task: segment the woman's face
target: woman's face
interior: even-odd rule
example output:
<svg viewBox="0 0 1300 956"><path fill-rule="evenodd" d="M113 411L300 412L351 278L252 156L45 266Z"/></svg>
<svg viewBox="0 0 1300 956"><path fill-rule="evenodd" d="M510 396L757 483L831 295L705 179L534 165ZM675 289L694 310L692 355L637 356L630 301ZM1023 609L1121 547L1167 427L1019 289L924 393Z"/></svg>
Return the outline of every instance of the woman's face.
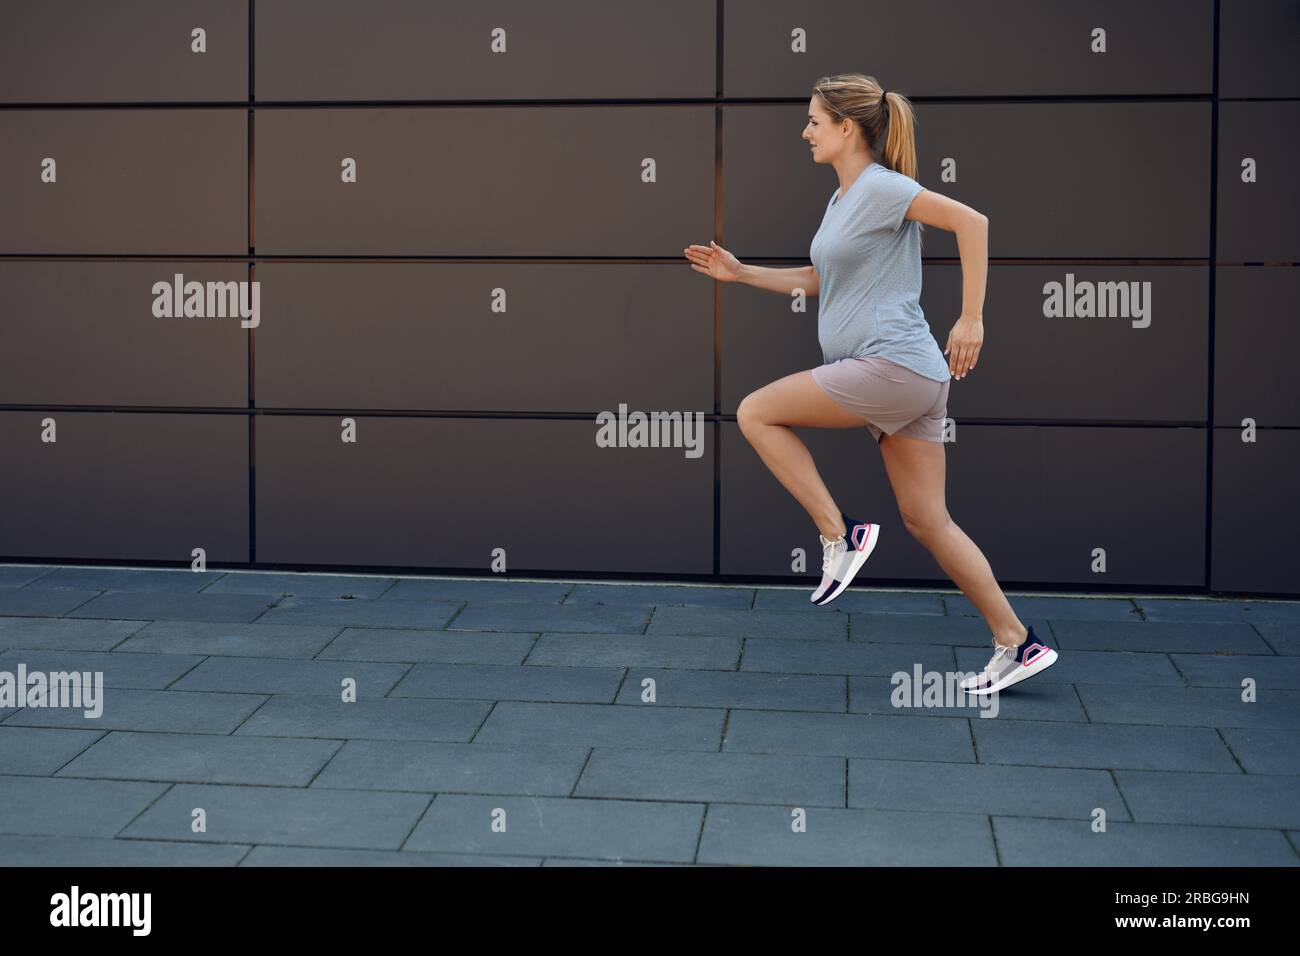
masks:
<svg viewBox="0 0 1300 956"><path fill-rule="evenodd" d="M845 121L836 124L824 108L820 97L813 95L809 103L809 120L801 137L810 144L812 158L819 163L833 163L850 144L852 130L851 125L848 133L844 132Z"/></svg>

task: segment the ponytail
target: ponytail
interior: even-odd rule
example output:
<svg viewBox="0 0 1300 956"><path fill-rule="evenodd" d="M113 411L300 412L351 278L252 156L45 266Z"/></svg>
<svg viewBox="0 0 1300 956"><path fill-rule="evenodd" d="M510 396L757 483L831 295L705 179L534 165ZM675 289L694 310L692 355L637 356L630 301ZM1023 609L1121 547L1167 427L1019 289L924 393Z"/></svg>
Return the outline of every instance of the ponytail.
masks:
<svg viewBox="0 0 1300 956"><path fill-rule="evenodd" d="M916 118L910 101L901 94L889 90L886 94L886 104L881 108L884 137L883 150L873 150L881 156L884 165L913 179L917 178L918 166L915 135Z"/></svg>

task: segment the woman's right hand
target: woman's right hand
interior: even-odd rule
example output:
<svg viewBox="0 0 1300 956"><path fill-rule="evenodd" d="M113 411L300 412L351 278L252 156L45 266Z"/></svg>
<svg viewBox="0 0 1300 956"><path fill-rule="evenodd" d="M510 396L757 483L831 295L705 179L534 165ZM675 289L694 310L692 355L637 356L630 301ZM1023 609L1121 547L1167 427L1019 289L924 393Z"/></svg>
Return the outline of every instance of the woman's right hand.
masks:
<svg viewBox="0 0 1300 956"><path fill-rule="evenodd" d="M707 246L692 244L683 251L691 264L692 269L710 276L719 281L730 282L739 281L742 265L735 256L712 241Z"/></svg>

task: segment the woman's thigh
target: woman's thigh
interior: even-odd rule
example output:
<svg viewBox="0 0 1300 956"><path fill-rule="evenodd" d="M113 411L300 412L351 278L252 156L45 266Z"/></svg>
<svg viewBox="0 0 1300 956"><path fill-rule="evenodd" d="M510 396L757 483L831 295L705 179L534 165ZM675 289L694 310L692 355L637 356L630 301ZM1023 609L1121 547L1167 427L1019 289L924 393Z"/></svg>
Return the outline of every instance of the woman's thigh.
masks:
<svg viewBox="0 0 1300 956"><path fill-rule="evenodd" d="M800 426L828 428L859 428L867 426L867 419L848 410L831 398L813 378L811 371L806 370L785 376L747 395L738 406L737 417L742 429L748 424Z"/></svg>

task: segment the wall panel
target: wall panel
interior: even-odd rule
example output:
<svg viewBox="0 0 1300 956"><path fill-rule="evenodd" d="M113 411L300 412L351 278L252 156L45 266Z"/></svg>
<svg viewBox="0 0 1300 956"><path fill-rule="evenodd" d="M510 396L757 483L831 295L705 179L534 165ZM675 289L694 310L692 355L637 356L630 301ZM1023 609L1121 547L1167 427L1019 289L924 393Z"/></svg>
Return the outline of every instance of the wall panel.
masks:
<svg viewBox="0 0 1300 956"><path fill-rule="evenodd" d="M0 411L0 447L4 447L6 466L0 470L0 498L5 504L0 526L0 553L11 559L103 559L160 561L190 566L195 548L203 548L208 562L245 563L249 560L248 420L244 415L42 411Z"/></svg>

